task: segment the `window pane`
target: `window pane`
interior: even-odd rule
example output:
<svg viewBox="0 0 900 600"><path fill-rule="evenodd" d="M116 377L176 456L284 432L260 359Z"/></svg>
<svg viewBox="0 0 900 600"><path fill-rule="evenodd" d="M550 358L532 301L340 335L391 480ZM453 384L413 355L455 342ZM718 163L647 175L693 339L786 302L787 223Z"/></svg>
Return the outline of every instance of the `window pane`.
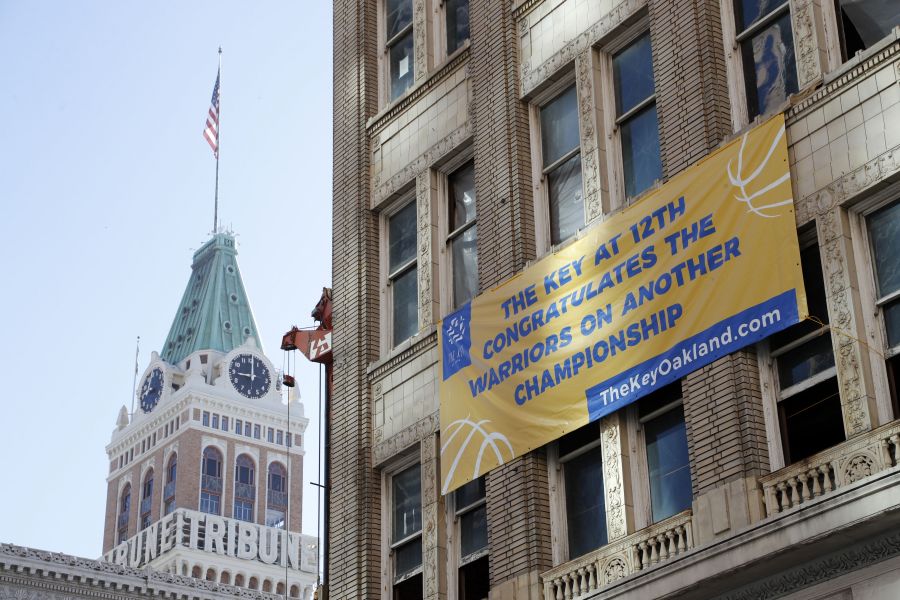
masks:
<svg viewBox="0 0 900 600"><path fill-rule="evenodd" d="M840 0L840 7L843 14L843 26L845 38L854 38L859 40L856 50L868 48L889 34L892 28L900 23L900 4L895 0ZM856 53L850 50L848 43L848 59Z"/></svg>
<svg viewBox="0 0 900 600"><path fill-rule="evenodd" d="M411 202L389 219L389 270L393 271L416 257L416 211L415 202Z"/></svg>
<svg viewBox="0 0 900 600"><path fill-rule="evenodd" d="M420 466L417 465L399 473L392 478L393 490L393 530L392 541L395 542L421 531L421 489Z"/></svg>
<svg viewBox="0 0 900 600"><path fill-rule="evenodd" d="M467 556L477 551L487 548L488 543L486 517L486 506L482 505L477 508L462 515L459 522L461 542L460 547L461 557Z"/></svg>
<svg viewBox="0 0 900 600"><path fill-rule="evenodd" d="M617 115L622 115L653 94L655 89L653 75L650 36L648 32L613 58L614 85Z"/></svg>
<svg viewBox="0 0 900 600"><path fill-rule="evenodd" d="M787 442L787 458L791 463L801 460L841 442L845 439L842 414L836 378L831 378L780 403Z"/></svg>
<svg viewBox="0 0 900 600"><path fill-rule="evenodd" d="M761 18L772 12L776 8L782 5L785 0L735 0L735 13L739 32L743 31Z"/></svg>
<svg viewBox="0 0 900 600"><path fill-rule="evenodd" d="M835 365L830 333L815 338L804 344L785 353L777 358L780 388L784 389L801 382Z"/></svg>
<svg viewBox="0 0 900 600"><path fill-rule="evenodd" d="M683 406L679 406L644 424L650 484L652 517L654 522L665 519L690 507L692 498L691 481Z"/></svg>
<svg viewBox="0 0 900 600"><path fill-rule="evenodd" d="M485 491L484 476L469 482L464 485L455 491L455 502L456 510L458 511L477 502L485 497Z"/></svg>
<svg viewBox="0 0 900 600"><path fill-rule="evenodd" d="M421 536L399 547L394 549L395 557L395 580L400 578L417 569L422 565L422 545Z"/></svg>
<svg viewBox="0 0 900 600"><path fill-rule="evenodd" d="M569 553L570 560L582 555L607 543L601 451L599 446L564 463L566 507Z"/></svg>
<svg viewBox="0 0 900 600"><path fill-rule="evenodd" d="M801 249L801 265L805 290L807 295L807 303L810 315L823 323L829 323L820 253L817 244ZM770 347L774 350L784 346L791 342L820 329L820 325L810 320L805 320L771 336L770 337Z"/></svg>
<svg viewBox="0 0 900 600"><path fill-rule="evenodd" d="M879 298L900 290L900 201L879 210L868 217L868 226L874 257L876 280Z"/></svg>
<svg viewBox="0 0 900 600"><path fill-rule="evenodd" d="M651 186L662 175L656 106L654 104L621 124L622 144L626 195L630 197L636 196Z"/></svg>
<svg viewBox="0 0 900 600"><path fill-rule="evenodd" d="M895 301L883 307L883 311L888 342L889 347L894 347L900 345L900 301Z"/></svg>
<svg viewBox="0 0 900 600"><path fill-rule="evenodd" d="M540 109L541 132L543 163L545 167L551 165L571 150L579 146L579 130L577 112L577 99L574 85Z"/></svg>
<svg viewBox="0 0 900 600"><path fill-rule="evenodd" d="M454 231L476 217L474 170L474 163L470 162L448 177L450 224L450 230Z"/></svg>
<svg viewBox="0 0 900 600"><path fill-rule="evenodd" d="M401 38L390 47L389 51L391 91L390 98L392 102L403 94L413 84L413 73L414 69L413 58L413 36L411 31Z"/></svg>
<svg viewBox="0 0 900 600"><path fill-rule="evenodd" d="M400 32L404 28L412 22L412 0L387 0L386 5L386 14L387 34L386 39L389 39Z"/></svg>
<svg viewBox="0 0 900 600"><path fill-rule="evenodd" d="M581 160L580 154L576 154L548 174L548 189L550 209L550 221L551 243L555 245L571 237L584 225L584 212L582 191Z"/></svg>
<svg viewBox="0 0 900 600"><path fill-rule="evenodd" d="M792 34L789 11L784 14L759 33L743 43L742 53L747 90L749 117L752 119L783 103L789 95L795 93L798 89Z"/></svg>
<svg viewBox="0 0 900 600"><path fill-rule="evenodd" d="M464 232L458 236L452 241L453 267L453 284L454 306L460 306L474 297L478 288L477 253L477 226L473 225Z"/></svg>
<svg viewBox="0 0 900 600"><path fill-rule="evenodd" d="M469 15L468 0L446 0L445 4L447 31L447 53L449 54L458 49L469 36Z"/></svg>
<svg viewBox="0 0 900 600"><path fill-rule="evenodd" d="M414 335L418 330L417 295L417 270L414 266L392 282L393 304L393 345L396 345Z"/></svg>
<svg viewBox="0 0 900 600"><path fill-rule="evenodd" d="M266 526L271 527L275 527L280 528L284 526L285 519L285 515L284 511L268 508L266 511Z"/></svg>

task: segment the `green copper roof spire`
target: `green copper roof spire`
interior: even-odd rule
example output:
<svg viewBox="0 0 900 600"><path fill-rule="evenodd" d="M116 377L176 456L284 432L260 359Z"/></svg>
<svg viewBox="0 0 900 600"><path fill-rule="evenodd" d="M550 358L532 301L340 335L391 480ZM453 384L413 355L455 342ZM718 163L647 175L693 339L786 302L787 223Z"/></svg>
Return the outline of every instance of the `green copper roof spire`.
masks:
<svg viewBox="0 0 900 600"><path fill-rule="evenodd" d="M192 273L160 355L162 359L175 365L194 351L210 349L227 352L240 345L250 336L261 346L258 333L236 260L237 252L233 235L226 233L217 233L193 255Z"/></svg>

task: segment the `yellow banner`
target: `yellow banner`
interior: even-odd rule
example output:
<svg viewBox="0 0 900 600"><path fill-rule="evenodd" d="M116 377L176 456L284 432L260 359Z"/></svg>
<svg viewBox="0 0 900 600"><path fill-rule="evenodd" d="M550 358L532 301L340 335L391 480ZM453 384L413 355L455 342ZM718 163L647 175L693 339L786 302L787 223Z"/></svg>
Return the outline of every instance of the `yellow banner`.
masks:
<svg viewBox="0 0 900 600"><path fill-rule="evenodd" d="M444 494L504 463L599 418L719 358L793 324L807 316L797 240L783 116L779 115L760 125L677 176L633 206L590 228L582 237L447 316L440 326L441 368L440 396L442 489Z"/></svg>

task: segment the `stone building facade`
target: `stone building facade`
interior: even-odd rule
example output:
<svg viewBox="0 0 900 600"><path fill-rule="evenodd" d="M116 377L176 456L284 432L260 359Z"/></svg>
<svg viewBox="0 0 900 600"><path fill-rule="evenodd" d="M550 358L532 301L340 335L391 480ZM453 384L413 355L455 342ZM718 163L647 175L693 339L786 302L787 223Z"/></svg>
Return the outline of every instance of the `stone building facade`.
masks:
<svg viewBox="0 0 900 600"><path fill-rule="evenodd" d="M329 594L334 598L762 598L893 598L900 595L900 425L897 400L900 381L900 13L890 0L789 0L783 3L719 0L360 0L334 3L334 149L333 198L334 384L331 408ZM784 114L798 235L811 315L815 318L695 371L661 393L495 469L466 491L441 496L437 323L464 301L509 279L676 175L762 120ZM653 460L665 437L670 456L685 456L665 478Z"/></svg>

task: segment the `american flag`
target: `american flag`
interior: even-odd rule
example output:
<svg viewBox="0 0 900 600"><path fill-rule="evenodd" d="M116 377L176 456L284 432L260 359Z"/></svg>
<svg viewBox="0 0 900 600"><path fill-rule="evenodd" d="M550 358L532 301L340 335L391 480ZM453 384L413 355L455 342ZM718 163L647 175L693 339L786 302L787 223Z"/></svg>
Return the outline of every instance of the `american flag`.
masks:
<svg viewBox="0 0 900 600"><path fill-rule="evenodd" d="M217 159L218 157L219 135L218 131L219 121L219 100L220 72L217 72L217 76L212 94L210 107L203 135L211 147Z"/></svg>

